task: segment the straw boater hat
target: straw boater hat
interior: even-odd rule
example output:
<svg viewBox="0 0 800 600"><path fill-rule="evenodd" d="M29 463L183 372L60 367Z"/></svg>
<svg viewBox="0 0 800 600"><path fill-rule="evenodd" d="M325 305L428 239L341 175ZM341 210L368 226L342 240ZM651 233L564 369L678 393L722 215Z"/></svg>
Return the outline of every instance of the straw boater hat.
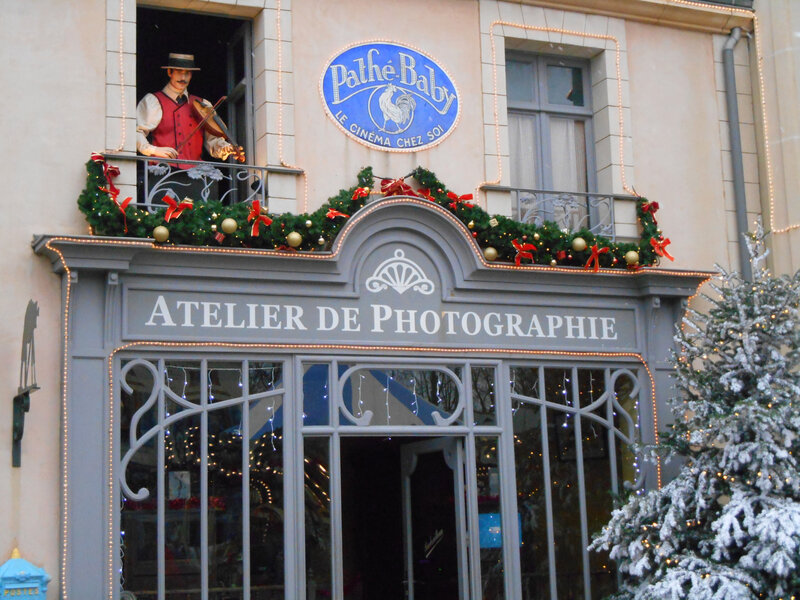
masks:
<svg viewBox="0 0 800 600"><path fill-rule="evenodd" d="M163 69L182 69L192 71L198 71L201 69L195 66L194 59L194 55L190 54L170 53L168 57L167 65L160 67Z"/></svg>

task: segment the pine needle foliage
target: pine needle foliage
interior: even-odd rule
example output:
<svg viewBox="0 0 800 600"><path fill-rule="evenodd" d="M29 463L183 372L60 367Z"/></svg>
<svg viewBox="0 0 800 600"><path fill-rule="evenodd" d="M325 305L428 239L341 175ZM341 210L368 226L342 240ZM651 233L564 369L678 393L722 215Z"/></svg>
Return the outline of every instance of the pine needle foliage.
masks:
<svg viewBox="0 0 800 600"><path fill-rule="evenodd" d="M646 600L726 600L787 599L800 597L800 351L800 275L775 277L766 269L764 235L760 228L746 239L755 276L752 282L721 269L718 280L711 286L714 294L705 297L711 308L705 314L689 310L676 337L677 349L673 357L678 395L668 403L675 422L655 450L667 458L684 461L679 475L661 489L630 497L628 502L613 512L611 519L589 548L609 550L623 581L616 598Z"/></svg>

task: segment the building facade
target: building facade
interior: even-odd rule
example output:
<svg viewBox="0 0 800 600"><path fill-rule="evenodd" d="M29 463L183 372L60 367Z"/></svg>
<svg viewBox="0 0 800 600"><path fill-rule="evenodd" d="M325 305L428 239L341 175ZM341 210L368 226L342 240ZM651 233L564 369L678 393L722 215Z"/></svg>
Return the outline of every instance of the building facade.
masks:
<svg viewBox="0 0 800 600"><path fill-rule="evenodd" d="M765 2L439 0L435 2L96 0L85 2L4 3L2 45L20 57L0 70L11 112L6 180L22 182L23 204L8 198L7 267L4 332L9 398L26 391L31 406L0 422L1 552L18 551L52 575L47 598L191 599L355 598L600 598L616 587L613 561L584 549L609 516L614 498L662 485L675 466L645 463L632 448L669 425L671 333L715 264L740 269L742 234L760 218L771 231L772 268L786 273L798 269L797 157L800 147L797 26L800 9L792 0ZM164 62L170 52L195 54L190 91L215 103L244 159L182 163L137 155L137 101L165 84Z"/></svg>

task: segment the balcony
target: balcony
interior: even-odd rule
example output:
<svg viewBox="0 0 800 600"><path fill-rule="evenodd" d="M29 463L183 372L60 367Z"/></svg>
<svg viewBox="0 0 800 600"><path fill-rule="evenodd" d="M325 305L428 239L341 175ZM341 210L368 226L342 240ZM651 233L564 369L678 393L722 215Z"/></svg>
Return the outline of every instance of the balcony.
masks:
<svg viewBox="0 0 800 600"><path fill-rule="evenodd" d="M251 202L258 199L264 207L268 198L268 177L270 173L296 175L303 171L281 167L267 167L229 162L179 160L121 154L107 154L105 159L131 174L135 168L136 193L134 200L136 207L152 212L164 207L163 196L169 195L178 200L188 197L199 203L218 201L225 205Z"/></svg>
<svg viewBox="0 0 800 600"><path fill-rule="evenodd" d="M634 239L638 237L636 214L636 197L627 195L573 192L518 188L512 188L504 186L486 186L486 190L510 193L513 219L540 226L546 221L555 222L560 229L569 231L588 230L597 236L601 236L613 241Z"/></svg>

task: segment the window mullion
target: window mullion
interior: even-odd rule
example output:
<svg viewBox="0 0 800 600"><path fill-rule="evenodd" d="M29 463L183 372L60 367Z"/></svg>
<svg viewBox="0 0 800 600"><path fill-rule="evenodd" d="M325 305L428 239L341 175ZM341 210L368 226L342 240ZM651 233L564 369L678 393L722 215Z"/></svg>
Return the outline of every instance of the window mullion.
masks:
<svg viewBox="0 0 800 600"><path fill-rule="evenodd" d="M609 453L609 462L612 494L616 497L619 493L618 484L618 470L616 448L615 423L614 416L614 405L615 391L611 386L610 369L604 369L604 388L607 394L606 407L606 416L608 423L607 434Z"/></svg>
<svg viewBox="0 0 800 600"><path fill-rule="evenodd" d="M519 532L518 509L514 436L514 427L510 391L510 375L508 363L503 361L495 370L496 384L495 412L498 425L503 432L498 436L501 488L501 506L504 555L506 598L522 598L520 551L521 530Z"/></svg>
<svg viewBox="0 0 800 600"><path fill-rule="evenodd" d="M580 519L583 574L584 592L585 598L591 598L591 584L589 576L590 569L588 552L586 549L589 543L588 534L588 525L586 501L585 478L583 455L582 447L583 443L582 433L579 375L577 367L572 367L571 372L571 393L573 404L577 410L574 414L574 429L577 475L578 484Z"/></svg>
<svg viewBox="0 0 800 600"><path fill-rule="evenodd" d="M208 600L209 588L208 537L208 399L210 383L208 372L208 361L204 358L201 363L200 394L201 406L200 451L201 460L200 469L200 542L201 564L201 600Z"/></svg>
<svg viewBox="0 0 800 600"><path fill-rule="evenodd" d="M341 450L340 437L338 433L334 433L330 439L330 451L331 459L330 464L331 478L330 482L331 488L331 524L332 544L331 559L333 600L343 600L344 596L342 548L343 539L342 530L342 510L341 495L342 491L341 478Z"/></svg>
<svg viewBox="0 0 800 600"><path fill-rule="evenodd" d="M553 505L551 482L549 447L549 439L547 409L545 402L546 398L545 381L545 370L543 365L538 367L538 376L539 398L543 401L540 405L540 421L541 435L543 476L545 496L547 530L548 550L548 562L551 600L557 600L556 558L555 553Z"/></svg>
<svg viewBox="0 0 800 600"><path fill-rule="evenodd" d="M165 398L166 372L164 359L159 359L158 366L159 381L153 383L159 385L157 408L159 427L157 450L157 531L157 578L158 600L165 600L166 592L165 567L165 525L165 479L166 475L165 462L165 432L164 428L165 412Z"/></svg>
<svg viewBox="0 0 800 600"><path fill-rule="evenodd" d="M242 494L242 540L243 598L250 598L250 492L250 459L250 430L249 417L250 410L249 361L244 359L241 364L242 378L241 429L240 433L242 446L241 450Z"/></svg>

